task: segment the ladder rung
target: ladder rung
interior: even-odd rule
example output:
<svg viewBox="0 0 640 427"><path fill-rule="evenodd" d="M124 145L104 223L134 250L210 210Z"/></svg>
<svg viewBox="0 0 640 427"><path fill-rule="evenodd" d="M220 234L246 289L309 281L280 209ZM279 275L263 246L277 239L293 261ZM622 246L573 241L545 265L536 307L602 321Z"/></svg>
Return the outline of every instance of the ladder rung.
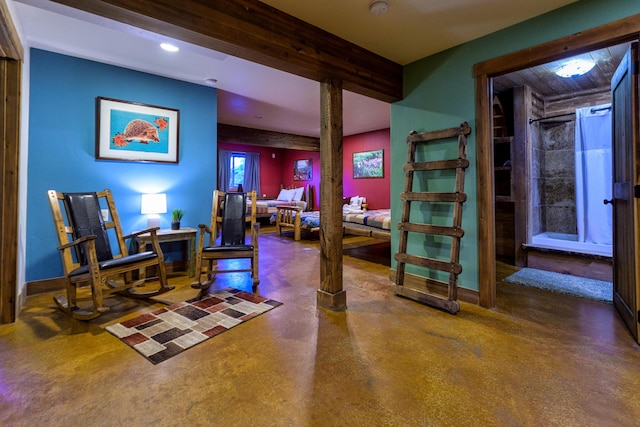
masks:
<svg viewBox="0 0 640 427"><path fill-rule="evenodd" d="M449 226L437 226L429 224L421 224L406 222L400 222L397 227L400 231L417 232L427 234L446 236L462 238L464 234L464 230L462 228Z"/></svg>
<svg viewBox="0 0 640 427"><path fill-rule="evenodd" d="M464 135L470 135L471 129L466 122L459 127L452 128L441 130L418 133L412 132L406 139L406 143L417 142L425 142L432 141L440 139L451 138L458 136L462 133Z"/></svg>
<svg viewBox="0 0 640 427"><path fill-rule="evenodd" d="M421 171L442 170L462 168L467 168L469 165L469 161L466 159L456 159L454 160L433 161L429 162L419 162L407 163L403 166L404 172L415 171Z"/></svg>
<svg viewBox="0 0 640 427"><path fill-rule="evenodd" d="M397 262L406 263L423 267L455 274L460 274L462 270L461 264L449 262L419 256L411 255L404 253L397 253L393 256Z"/></svg>
<svg viewBox="0 0 640 427"><path fill-rule="evenodd" d="M400 198L403 201L411 201L434 202L465 202L467 198L466 194L456 192L450 193L422 192L409 192L405 193L401 193Z"/></svg>
<svg viewBox="0 0 640 427"><path fill-rule="evenodd" d="M409 298L429 305L446 311L452 314L456 313L460 310L460 306L457 301L448 299L432 294L427 293L416 289L413 289L402 286L394 285L394 290L395 294Z"/></svg>

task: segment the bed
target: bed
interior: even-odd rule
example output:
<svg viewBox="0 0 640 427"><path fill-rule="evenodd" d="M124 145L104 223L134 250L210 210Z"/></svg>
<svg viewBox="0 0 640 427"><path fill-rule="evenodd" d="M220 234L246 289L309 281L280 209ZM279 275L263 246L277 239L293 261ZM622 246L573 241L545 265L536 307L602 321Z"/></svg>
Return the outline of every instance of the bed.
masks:
<svg viewBox="0 0 640 427"><path fill-rule="evenodd" d="M256 216L259 218L270 218L277 210L277 206L285 206L290 207L297 210L305 211L307 206L306 201L280 201L273 199L266 200L262 200L258 199L256 203ZM247 210L249 210L252 202L251 200L247 200Z"/></svg>
<svg viewBox="0 0 640 427"><path fill-rule="evenodd" d="M390 214L390 209L373 210L343 211L343 233L370 237L383 240L390 240L391 221ZM281 237L283 229L293 229L294 233L294 240L300 240L302 229L311 232L318 231L320 227L320 211L311 211L305 212L295 207L281 205L277 207L276 212L271 218L271 222L276 224L276 233Z"/></svg>
<svg viewBox="0 0 640 427"><path fill-rule="evenodd" d="M366 236L384 240L390 240L391 222L391 216L390 209L379 209L375 210L368 210L361 213L343 213L343 233Z"/></svg>
<svg viewBox="0 0 640 427"><path fill-rule="evenodd" d="M277 211L277 206L285 206L293 208L297 210L306 211L308 208L313 206L314 194L314 190L312 185L308 185L305 187L297 187L302 190L299 197L293 196L290 192L295 192L295 188L282 190L276 199L258 199L256 202L256 214L257 218L271 218ZM252 200L247 200L247 209L250 210Z"/></svg>

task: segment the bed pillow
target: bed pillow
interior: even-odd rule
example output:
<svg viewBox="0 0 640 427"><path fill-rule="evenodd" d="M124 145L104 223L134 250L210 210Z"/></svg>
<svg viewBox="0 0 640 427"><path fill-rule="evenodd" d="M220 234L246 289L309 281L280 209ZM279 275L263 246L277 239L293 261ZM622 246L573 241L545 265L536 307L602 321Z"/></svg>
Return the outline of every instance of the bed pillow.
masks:
<svg viewBox="0 0 640 427"><path fill-rule="evenodd" d="M360 209L362 204L365 200L365 198L363 197L358 196L354 196L350 198L350 200L349 207L355 209Z"/></svg>
<svg viewBox="0 0 640 427"><path fill-rule="evenodd" d="M286 202L292 201L293 198L295 194L295 190L291 189L282 189L279 194L277 198L278 201L288 201Z"/></svg>
<svg viewBox="0 0 640 427"><path fill-rule="evenodd" d="M294 195L292 201L301 201L304 191L304 187L299 187L294 189Z"/></svg>

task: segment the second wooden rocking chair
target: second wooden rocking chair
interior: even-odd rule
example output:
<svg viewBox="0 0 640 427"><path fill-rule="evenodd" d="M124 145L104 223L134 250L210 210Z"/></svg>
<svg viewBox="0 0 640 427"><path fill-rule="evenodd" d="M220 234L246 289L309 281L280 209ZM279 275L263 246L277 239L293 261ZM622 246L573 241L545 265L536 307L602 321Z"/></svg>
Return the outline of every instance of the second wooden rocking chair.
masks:
<svg viewBox="0 0 640 427"><path fill-rule="evenodd" d="M211 221L209 226L203 224L199 224L200 234L196 262L196 281L192 284L192 288L207 289L213 281L217 273L242 272L250 272L254 287L259 284L258 267L258 235L259 225L256 220L256 190L248 193L225 193L215 189L213 196ZM217 261L224 259L247 259L251 262L248 268L230 269L219 269ZM245 234L247 223L251 226L251 242L247 244ZM247 212L247 194L248 194L252 201L249 212ZM216 245L219 230L221 234L219 244ZM202 274L206 275L206 281L201 281Z"/></svg>

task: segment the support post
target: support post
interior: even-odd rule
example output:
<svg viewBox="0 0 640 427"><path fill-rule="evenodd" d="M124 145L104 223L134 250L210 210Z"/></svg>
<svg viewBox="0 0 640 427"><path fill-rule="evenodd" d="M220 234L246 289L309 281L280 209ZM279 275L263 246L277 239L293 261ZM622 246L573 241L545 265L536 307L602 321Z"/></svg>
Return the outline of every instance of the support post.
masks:
<svg viewBox="0 0 640 427"><path fill-rule="evenodd" d="M317 292L317 307L338 311L346 310L346 292L343 288L342 210L343 176L343 129L342 82L328 79L321 83L321 124L320 147L321 180L320 191L320 251L321 287Z"/></svg>

